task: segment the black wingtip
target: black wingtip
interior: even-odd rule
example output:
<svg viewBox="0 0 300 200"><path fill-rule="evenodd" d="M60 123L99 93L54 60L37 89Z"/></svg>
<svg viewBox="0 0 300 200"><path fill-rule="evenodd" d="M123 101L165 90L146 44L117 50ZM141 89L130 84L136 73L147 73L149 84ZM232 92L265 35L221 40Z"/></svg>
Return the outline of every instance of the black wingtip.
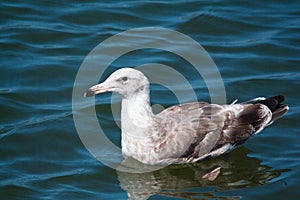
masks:
<svg viewBox="0 0 300 200"><path fill-rule="evenodd" d="M281 104L285 99L286 98L282 95L278 95L276 96L270 97L263 101L261 103L265 105L273 112L275 111L283 105Z"/></svg>
<svg viewBox="0 0 300 200"><path fill-rule="evenodd" d="M271 99L275 99L279 102L277 103L281 103L285 100L285 96L283 95L279 95L269 98Z"/></svg>

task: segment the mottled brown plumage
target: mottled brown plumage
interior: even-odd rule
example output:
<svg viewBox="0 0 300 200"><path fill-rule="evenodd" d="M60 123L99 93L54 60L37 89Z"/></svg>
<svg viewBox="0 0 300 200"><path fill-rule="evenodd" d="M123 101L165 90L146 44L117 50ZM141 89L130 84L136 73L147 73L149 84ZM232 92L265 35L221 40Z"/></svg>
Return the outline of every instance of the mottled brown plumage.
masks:
<svg viewBox="0 0 300 200"><path fill-rule="evenodd" d="M196 160L200 158L204 159L205 157L209 157L211 152L215 151L224 146L230 144L228 151L232 147L242 144L251 136L259 132L266 126L272 123L272 122L286 113L288 109L287 105L279 104L284 100L283 96L277 96L262 100L256 100L245 102L240 104L226 105L221 106L219 105L214 105L202 102L198 103L189 103L181 105L172 106L156 116L162 119L162 123L169 129L168 125L178 124L176 126L172 126L172 130L169 130L169 134L177 135L178 126L187 127L185 131L186 133L191 132L196 133L196 135L191 134L185 134L186 137L190 136L195 137L193 141L185 152L179 157L183 160ZM215 145L212 149L210 145L205 145L203 141L206 135L211 132L220 133L220 135L214 139ZM186 118L188 120L183 121L178 117ZM277 113L274 119L273 113ZM275 99L281 99L279 101ZM187 121L188 124L184 124ZM209 147L206 150L205 147Z"/></svg>

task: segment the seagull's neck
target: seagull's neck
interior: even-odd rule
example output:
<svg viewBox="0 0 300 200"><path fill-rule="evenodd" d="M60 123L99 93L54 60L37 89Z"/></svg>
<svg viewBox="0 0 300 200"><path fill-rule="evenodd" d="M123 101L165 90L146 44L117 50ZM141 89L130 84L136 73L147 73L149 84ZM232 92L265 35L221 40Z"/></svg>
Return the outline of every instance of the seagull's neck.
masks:
<svg viewBox="0 0 300 200"><path fill-rule="evenodd" d="M158 159L155 150L157 143L161 138L160 132L159 130L160 124L159 122L153 113L149 101L149 88L145 88L142 90L138 91L130 96L129 98L123 98L122 103L121 119L122 125L122 151L123 155L127 156L132 157L142 162L146 163L150 163L155 160Z"/></svg>
<svg viewBox="0 0 300 200"><path fill-rule="evenodd" d="M142 136L142 135L141 131L145 132L150 129L153 125L154 121L154 115L150 106L149 99L149 90L148 88L144 88L141 90L139 90L135 92L127 98L122 99L122 109L121 113L122 123L122 132L128 134L133 134L131 135L137 134L138 136Z"/></svg>

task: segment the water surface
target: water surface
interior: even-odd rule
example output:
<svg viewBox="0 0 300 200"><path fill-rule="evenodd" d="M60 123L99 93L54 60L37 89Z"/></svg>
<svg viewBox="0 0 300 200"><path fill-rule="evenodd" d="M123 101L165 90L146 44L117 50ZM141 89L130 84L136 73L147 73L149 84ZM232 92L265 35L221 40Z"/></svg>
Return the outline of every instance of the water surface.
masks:
<svg viewBox="0 0 300 200"><path fill-rule="evenodd" d="M25 1L1 1L0 21L0 159L0 195L2 199L126 199L129 192L131 197L157 199L190 199L194 198L231 199L295 199L300 196L299 188L300 184L299 106L300 54L300 10L297 1L263 1L259 2L243 1L189 1L178 0L172 1L116 1L112 3L108 1ZM89 52L98 44L113 35L129 29L149 26L160 27L172 29L188 35L201 44L211 55L219 69L225 84L228 102L238 99L242 101L259 96L285 95L290 106L290 111L286 116L251 139L243 146L225 156L191 165L170 166L154 172L142 174L132 174L116 171L95 160L84 147L77 134L73 121L72 106L72 91L76 74L81 64ZM206 86L202 80L187 72L190 64L169 52L145 50L133 52L118 59L111 66L111 71L124 66L135 66L153 62L162 63L184 72L197 92L199 101L211 101ZM97 98L96 108L99 122L105 127L107 135L116 145L120 145L120 130L113 118L110 108L110 95L105 95ZM164 87L151 85L151 102L165 107L177 103L176 97ZM201 176L218 166L222 166L222 172L214 182L202 180Z"/></svg>

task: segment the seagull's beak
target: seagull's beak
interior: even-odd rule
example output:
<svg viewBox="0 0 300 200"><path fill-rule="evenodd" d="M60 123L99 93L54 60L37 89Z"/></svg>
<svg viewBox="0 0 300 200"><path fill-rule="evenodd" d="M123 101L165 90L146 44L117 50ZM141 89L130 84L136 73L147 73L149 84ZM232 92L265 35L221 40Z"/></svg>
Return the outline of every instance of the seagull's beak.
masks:
<svg viewBox="0 0 300 200"><path fill-rule="evenodd" d="M93 96L100 93L110 92L113 91L113 87L109 87L105 86L105 84L104 83L100 83L100 84L95 85L91 87L84 93L84 97L88 97Z"/></svg>

